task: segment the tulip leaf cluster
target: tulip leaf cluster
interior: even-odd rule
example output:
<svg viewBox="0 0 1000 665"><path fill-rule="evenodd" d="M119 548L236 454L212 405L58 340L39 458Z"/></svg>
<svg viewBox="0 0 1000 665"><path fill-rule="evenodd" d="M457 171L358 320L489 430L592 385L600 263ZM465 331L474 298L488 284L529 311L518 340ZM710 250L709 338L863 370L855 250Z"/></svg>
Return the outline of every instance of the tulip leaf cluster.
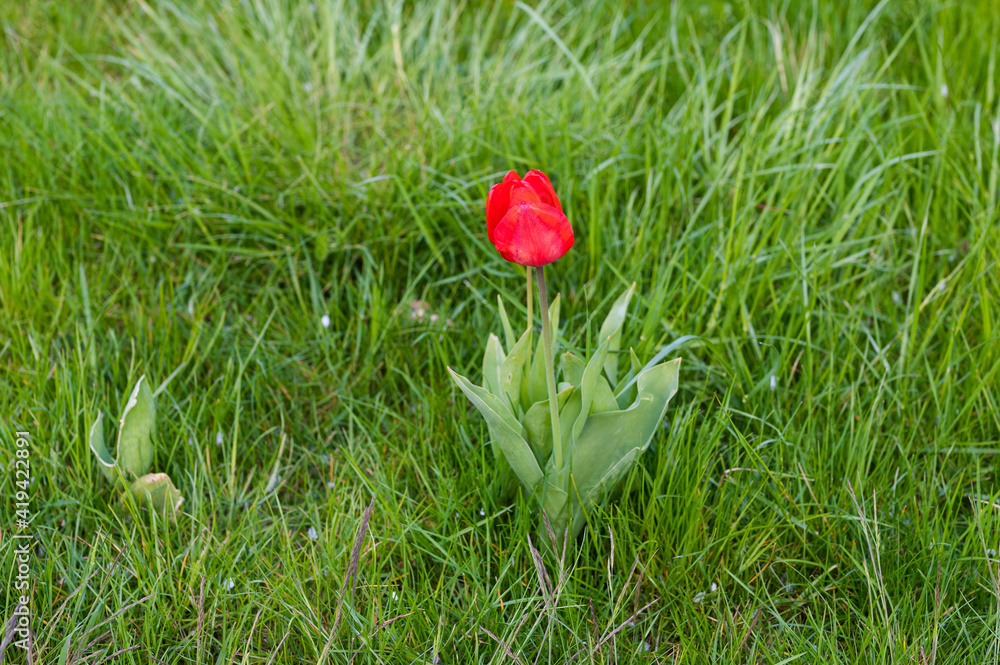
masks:
<svg viewBox="0 0 1000 665"><path fill-rule="evenodd" d="M141 505L147 505L159 513L166 514L172 519L176 517L185 499L166 473L150 473L155 454L156 416L154 395L144 374L135 384L120 418L116 449L117 459L113 458L105 443L104 426L104 415L100 411L90 430L89 444L106 479L111 482L124 482L135 500Z"/></svg>
<svg viewBox="0 0 1000 665"><path fill-rule="evenodd" d="M557 469L545 374L543 338L533 350L531 328L516 339L501 300L500 307L505 343L491 333L484 353L482 385L478 385L449 369L455 382L486 420L496 455L503 455L527 492L537 498L551 523L561 530L569 526L575 536L582 529L592 508L609 495L646 450L665 415L668 402L678 390L680 358L644 368L633 350L629 351L630 364L623 375L618 362L627 307L636 287L634 283L613 305L600 330L598 348L588 360L568 351L561 356L557 400L563 455L563 467ZM551 330L559 330L559 299L558 295L549 309ZM556 334L552 332L553 357L557 357Z"/></svg>

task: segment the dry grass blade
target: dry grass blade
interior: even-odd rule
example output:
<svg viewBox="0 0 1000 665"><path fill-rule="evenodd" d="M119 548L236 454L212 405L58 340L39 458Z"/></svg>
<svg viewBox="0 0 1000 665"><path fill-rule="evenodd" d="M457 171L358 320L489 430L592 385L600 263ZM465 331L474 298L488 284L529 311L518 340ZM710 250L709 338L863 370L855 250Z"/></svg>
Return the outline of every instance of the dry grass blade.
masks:
<svg viewBox="0 0 1000 665"><path fill-rule="evenodd" d="M512 652L508 644L504 642L498 637L486 628L481 626L480 629L499 644L507 656L518 663L524 663L516 654Z"/></svg>
<svg viewBox="0 0 1000 665"><path fill-rule="evenodd" d="M19 603L16 603L13 609L9 620L6 622L2 642L0 642L0 658L2 658L7 647L13 642L16 631L18 613L23 604Z"/></svg>
<svg viewBox="0 0 1000 665"><path fill-rule="evenodd" d="M644 611L659 601L654 599L636 611L632 616L606 635L602 637L600 641L592 648L591 653L596 651L626 627L634 622L637 617ZM584 653L585 649L581 649L572 656L567 662L571 662Z"/></svg>
<svg viewBox="0 0 1000 665"><path fill-rule="evenodd" d="M357 571L364 541L367 534L368 526L376 497L372 495L371 499L363 514L356 538L352 549L350 563L341 588L333 625L330 631L330 636L322 652L318 662L324 662L331 646L341 619L344 599L349 582L351 586L351 603L353 607L357 581Z"/></svg>
<svg viewBox="0 0 1000 665"><path fill-rule="evenodd" d="M534 547L529 534L527 539L530 554L533 561L541 592L546 606L550 607L552 592L551 581L546 570L540 554Z"/></svg>

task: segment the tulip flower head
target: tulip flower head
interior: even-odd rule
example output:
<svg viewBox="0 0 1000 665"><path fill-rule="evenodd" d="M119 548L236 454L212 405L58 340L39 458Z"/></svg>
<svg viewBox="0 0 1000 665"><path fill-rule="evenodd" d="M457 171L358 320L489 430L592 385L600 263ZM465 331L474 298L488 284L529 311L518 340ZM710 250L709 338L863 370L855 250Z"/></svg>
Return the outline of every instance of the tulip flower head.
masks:
<svg viewBox="0 0 1000 665"><path fill-rule="evenodd" d="M529 170L522 180L515 171L510 171L501 182L491 189L487 198L487 224L488 238L505 260L524 266L540 267L553 262L562 257L574 244L574 235L570 224L563 212L558 198L547 176L539 170Z"/></svg>

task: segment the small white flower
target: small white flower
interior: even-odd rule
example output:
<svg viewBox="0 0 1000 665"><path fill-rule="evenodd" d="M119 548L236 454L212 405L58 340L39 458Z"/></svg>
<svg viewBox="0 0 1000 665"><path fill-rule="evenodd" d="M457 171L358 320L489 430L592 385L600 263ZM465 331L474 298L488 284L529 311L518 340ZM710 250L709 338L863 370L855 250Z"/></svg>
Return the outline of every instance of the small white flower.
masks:
<svg viewBox="0 0 1000 665"><path fill-rule="evenodd" d="M900 305L902 301L901 302L901 297L898 291L893 291L892 295L892 299L893 301L896 305Z"/></svg>
<svg viewBox="0 0 1000 665"><path fill-rule="evenodd" d="M701 602L704 598L705 594L704 592L698 592L693 598L693 603L697 604Z"/></svg>
<svg viewBox="0 0 1000 665"><path fill-rule="evenodd" d="M771 375L770 380L770 388L773 392L776 388L777 382L776 377L775 375Z"/></svg>
<svg viewBox="0 0 1000 665"><path fill-rule="evenodd" d="M187 444L188 446L192 446L194 444L194 440L193 437L189 436L187 440Z"/></svg>
<svg viewBox="0 0 1000 665"><path fill-rule="evenodd" d="M326 487L331 490L334 489L335 485L336 484L332 481L328 481L326 484Z"/></svg>
<svg viewBox="0 0 1000 665"><path fill-rule="evenodd" d="M307 532L308 538L313 541L318 541L318 532L314 526L310 526Z"/></svg>
<svg viewBox="0 0 1000 665"><path fill-rule="evenodd" d="M394 590L391 595L393 600L398 600L398 597L396 592Z"/></svg>
<svg viewBox="0 0 1000 665"><path fill-rule="evenodd" d="M216 444L217 446L221 446L223 442L224 438L221 430L217 432L216 439Z"/></svg>
<svg viewBox="0 0 1000 665"><path fill-rule="evenodd" d="M479 512L480 516L485 516L486 514L484 509L481 509Z"/></svg>
<svg viewBox="0 0 1000 665"><path fill-rule="evenodd" d="M949 89L947 85L948 84L942 84L940 90L940 92L942 97L947 99L949 96Z"/></svg>
<svg viewBox="0 0 1000 665"><path fill-rule="evenodd" d="M710 588L711 592L716 592L718 587L716 583L712 583Z"/></svg>
<svg viewBox="0 0 1000 665"><path fill-rule="evenodd" d="M329 315L325 314L321 317L321 323L324 328L329 328L330 324L330 319Z"/></svg>
<svg viewBox="0 0 1000 665"><path fill-rule="evenodd" d="M226 590L230 590L234 588L235 584L234 580L230 577L225 581L224 585Z"/></svg>

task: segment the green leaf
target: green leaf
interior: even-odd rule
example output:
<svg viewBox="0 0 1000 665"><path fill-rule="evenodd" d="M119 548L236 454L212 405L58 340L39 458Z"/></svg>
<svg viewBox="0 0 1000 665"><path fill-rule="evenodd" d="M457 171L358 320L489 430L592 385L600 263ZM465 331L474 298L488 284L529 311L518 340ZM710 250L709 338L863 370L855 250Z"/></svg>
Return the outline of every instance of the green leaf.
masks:
<svg viewBox="0 0 1000 665"><path fill-rule="evenodd" d="M551 419L548 399L541 402L537 402L530 407L522 419L523 434L535 454L536 460L541 467L545 467L549 459L553 446ZM567 404L571 399L576 389L571 386L557 394L560 413L560 423L563 423L563 413L567 411ZM567 428L573 421L568 421L567 426L560 428L563 433L567 432ZM569 412L575 413L570 406ZM579 403L578 395L575 400Z"/></svg>
<svg viewBox="0 0 1000 665"><path fill-rule="evenodd" d="M590 408L597 389L597 379L601 378L601 373L608 355L610 344L610 337L601 337L602 342L596 352L587 363L580 383L582 404L580 414L572 427L573 435L571 440L575 440L580 434L590 413Z"/></svg>
<svg viewBox="0 0 1000 665"><path fill-rule="evenodd" d="M623 382L625 386L617 398L617 402L620 409L624 409L634 401L637 392L634 385L633 379L640 373L642 366L634 350L630 346L631 367Z"/></svg>
<svg viewBox="0 0 1000 665"><path fill-rule="evenodd" d="M548 398L546 379L544 351L544 335L539 335L536 351L531 362L529 378L529 401L533 404ZM558 345L559 315L561 296L557 295L550 305L549 310L552 351L553 358L558 357L556 352Z"/></svg>
<svg viewBox="0 0 1000 665"><path fill-rule="evenodd" d="M636 289L636 283L634 283L616 300L602 325L598 339L603 340L611 338L608 355L604 363L604 370L612 389L618 385L618 352L620 348L622 329L630 300Z"/></svg>
<svg viewBox="0 0 1000 665"><path fill-rule="evenodd" d="M148 472L152 464L155 450L151 439L155 434L155 407L152 392L144 374L139 379L131 394L121 417L117 448L118 461L124 474L129 478L141 476Z"/></svg>
<svg viewBox="0 0 1000 665"><path fill-rule="evenodd" d="M584 370L580 385L582 393L582 409L579 417L573 426L573 441L580 435L591 412L591 408L599 390L599 379L603 380L601 373L602 369L609 376L611 381L617 381L617 350L620 345L621 332L629 300L635 288L634 284L617 300L602 326L599 338L600 344L596 352L589 360ZM613 402L613 393L605 382L604 386L608 388L607 393L601 390L601 400L598 411L607 411L609 392ZM614 359L613 371L609 373L609 360Z"/></svg>
<svg viewBox="0 0 1000 665"><path fill-rule="evenodd" d="M571 352L567 352L562 356L563 362L563 370L562 374L563 380L575 386L580 386L582 381L584 370L586 366L583 360Z"/></svg>
<svg viewBox="0 0 1000 665"><path fill-rule="evenodd" d="M501 366L505 358L504 352L497 336L491 333L488 339L484 355L483 366L483 387L490 393L498 396L502 395L500 378ZM499 459L502 455L497 447L493 446L492 448L495 459Z"/></svg>
<svg viewBox="0 0 1000 665"><path fill-rule="evenodd" d="M594 394L591 401L590 414L594 414L619 409L613 392L608 384L607 380L602 376L598 376L594 388Z"/></svg>
<svg viewBox="0 0 1000 665"><path fill-rule="evenodd" d="M521 425L500 398L473 384L467 379L448 368L449 372L456 383L482 415L487 422L494 444L499 446L511 467L528 492L533 492L543 477L542 471L529 445L520 434Z"/></svg>
<svg viewBox="0 0 1000 665"><path fill-rule="evenodd" d="M700 337L693 335L683 335L659 350L651 360L646 363L643 369L648 369L658 364L675 350L681 346L692 340L700 340ZM615 388L619 396L633 386L636 379L636 377L625 383L625 386L620 388L616 386Z"/></svg>
<svg viewBox="0 0 1000 665"><path fill-rule="evenodd" d="M511 325L501 296L498 294L497 298L498 302L498 307L500 314L505 335L506 343L506 347L508 354L514 346L517 338L515 336L513 329Z"/></svg>
<svg viewBox="0 0 1000 665"><path fill-rule="evenodd" d="M106 447L103 429L103 413L99 412L97 418L92 425L89 435L89 444L92 451L98 459L100 469L105 477L109 481L113 481L117 475L116 470L116 462Z"/></svg>
<svg viewBox="0 0 1000 665"><path fill-rule="evenodd" d="M579 509L586 510L615 486L640 453L646 449L665 415L668 402L677 393L680 362L679 358L644 370L637 378L638 394L635 402L627 409L596 414L587 419L585 427L576 440L572 463L573 482L583 502ZM582 513L574 516L574 532L582 528Z"/></svg>
<svg viewBox="0 0 1000 665"><path fill-rule="evenodd" d="M571 517L571 507L570 494L556 485L555 477L551 476L546 480L543 490L544 494L541 498L543 510L547 515L550 525L557 537L561 539L565 529L569 525Z"/></svg>
<svg viewBox="0 0 1000 665"><path fill-rule="evenodd" d="M567 386L564 391L557 393L560 397L560 431L563 442L564 458L564 469L555 469L555 459L550 456L544 466L546 475L553 479L559 472L568 470L572 454L571 446L573 425L580 416L582 406L581 393L578 387ZM548 402L547 400L532 406L548 415L539 419L540 426L535 431L537 435L543 437L544 445L551 451L552 445L551 418L548 411ZM561 396L564 392L568 392L568 397L564 402Z"/></svg>
<svg viewBox="0 0 1000 665"><path fill-rule="evenodd" d="M501 395L500 384L501 367L505 359L503 350L497 336L491 333L488 338L484 355L483 364L483 387L491 393L495 395Z"/></svg>
<svg viewBox="0 0 1000 665"><path fill-rule="evenodd" d="M526 330L503 362L500 369L500 386L502 393L506 398L513 414L519 408L521 391L520 387L525 374L525 368L530 352L530 344L531 332Z"/></svg>
<svg viewBox="0 0 1000 665"><path fill-rule="evenodd" d="M175 519L185 499L174 485L168 475L164 473L150 473L137 478L131 485L131 492L136 501L141 505L147 505L153 510L159 513L168 515L171 519Z"/></svg>

